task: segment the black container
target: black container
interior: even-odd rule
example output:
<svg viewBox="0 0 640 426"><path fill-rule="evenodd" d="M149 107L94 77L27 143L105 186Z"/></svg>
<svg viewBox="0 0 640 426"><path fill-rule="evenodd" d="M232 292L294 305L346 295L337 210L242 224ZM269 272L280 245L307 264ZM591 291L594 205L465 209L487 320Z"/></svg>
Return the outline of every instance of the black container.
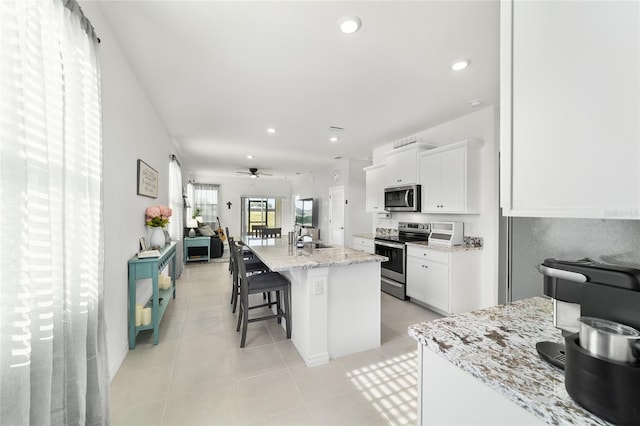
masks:
<svg viewBox="0 0 640 426"><path fill-rule="evenodd" d="M568 393L579 405L598 416L612 423L623 425L640 425L640 363L623 363L595 357L579 345L579 334L574 334L566 337L565 385Z"/></svg>

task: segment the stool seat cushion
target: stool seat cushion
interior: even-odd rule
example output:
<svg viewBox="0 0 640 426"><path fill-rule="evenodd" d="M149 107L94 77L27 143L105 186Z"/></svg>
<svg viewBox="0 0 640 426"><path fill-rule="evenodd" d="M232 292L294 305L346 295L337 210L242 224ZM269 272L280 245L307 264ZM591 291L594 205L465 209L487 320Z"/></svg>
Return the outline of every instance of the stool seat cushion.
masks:
<svg viewBox="0 0 640 426"><path fill-rule="evenodd" d="M285 286L289 285L289 281L284 277L280 274L276 272L267 272L264 273L247 277L248 281L248 287L249 293L259 293L269 289L273 290L276 286Z"/></svg>

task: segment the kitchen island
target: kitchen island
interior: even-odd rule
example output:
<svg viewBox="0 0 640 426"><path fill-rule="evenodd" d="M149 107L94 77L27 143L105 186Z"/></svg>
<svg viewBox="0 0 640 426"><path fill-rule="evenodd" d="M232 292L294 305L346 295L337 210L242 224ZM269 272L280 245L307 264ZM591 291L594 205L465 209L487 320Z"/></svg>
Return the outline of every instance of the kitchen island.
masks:
<svg viewBox="0 0 640 426"><path fill-rule="evenodd" d="M572 424L605 425L609 424L576 404L566 392L563 372L541 360L534 347L538 341L562 342L561 332L552 325L552 302L548 299L536 297L506 305L502 305L410 326L408 334L418 342L418 412L419 424Z"/></svg>
<svg viewBox="0 0 640 426"><path fill-rule="evenodd" d="M313 248L309 245L302 249L291 246L283 238L267 239L258 239L251 237L243 237L244 243L249 246L256 256L273 271L281 273L291 281L292 341L307 365L312 366L328 363L329 359L374 348L380 346L380 265L385 257L339 246L324 248Z"/></svg>

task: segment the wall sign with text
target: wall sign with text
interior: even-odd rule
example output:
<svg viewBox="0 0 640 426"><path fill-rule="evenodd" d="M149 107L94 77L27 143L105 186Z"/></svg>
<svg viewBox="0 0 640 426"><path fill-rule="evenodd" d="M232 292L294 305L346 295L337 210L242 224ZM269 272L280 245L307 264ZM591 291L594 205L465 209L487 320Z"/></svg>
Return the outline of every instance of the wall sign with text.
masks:
<svg viewBox="0 0 640 426"><path fill-rule="evenodd" d="M157 198L158 192L158 172L143 161L139 159L137 161L137 194L153 198Z"/></svg>

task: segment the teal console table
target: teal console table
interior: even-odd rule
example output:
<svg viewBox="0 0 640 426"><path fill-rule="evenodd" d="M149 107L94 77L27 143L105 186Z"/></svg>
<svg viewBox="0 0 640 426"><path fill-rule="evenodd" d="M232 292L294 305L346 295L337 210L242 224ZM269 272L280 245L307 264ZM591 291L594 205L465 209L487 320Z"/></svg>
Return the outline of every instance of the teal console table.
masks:
<svg viewBox="0 0 640 426"><path fill-rule="evenodd" d="M176 289L175 277L176 255L176 243L172 242L160 250L160 257L138 259L137 255L128 260L128 266L129 319L129 348L134 350L136 336L139 331L144 330L152 329L154 334L154 343L156 346L159 342L159 324L171 298L175 299ZM152 311L152 316L151 323L147 325L135 326L135 319L136 291L136 281L142 279L148 279L152 279L152 285L153 293L150 302L146 307L151 307ZM172 283L171 288L164 290L159 289L158 275L169 263L171 262L170 274ZM159 302L162 297L162 303Z"/></svg>

